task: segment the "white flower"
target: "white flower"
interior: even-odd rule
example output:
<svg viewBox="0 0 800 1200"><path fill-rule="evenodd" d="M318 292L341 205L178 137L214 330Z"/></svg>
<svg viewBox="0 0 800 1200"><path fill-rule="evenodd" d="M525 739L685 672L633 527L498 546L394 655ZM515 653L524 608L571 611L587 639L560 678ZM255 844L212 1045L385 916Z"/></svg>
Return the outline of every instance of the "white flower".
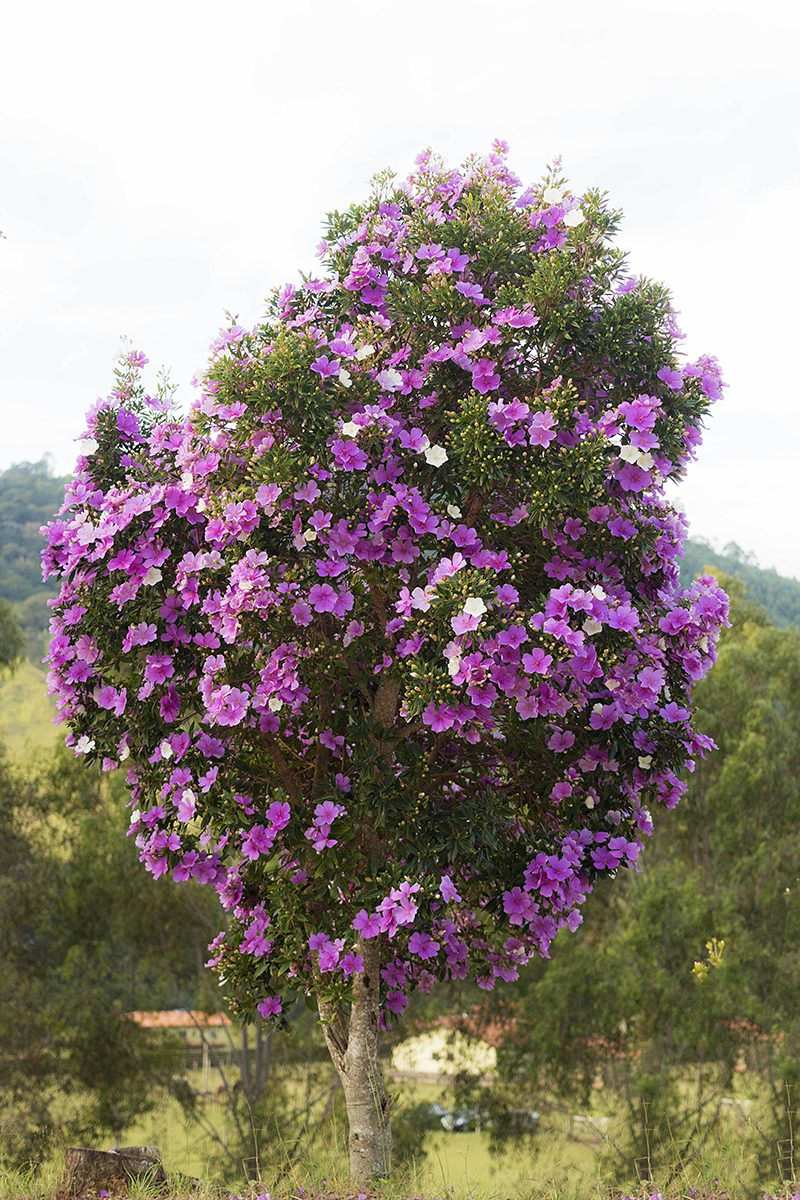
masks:
<svg viewBox="0 0 800 1200"><path fill-rule="evenodd" d="M302 537L307 544L316 540L318 535L316 529L310 528L303 532Z"/></svg>
<svg viewBox="0 0 800 1200"><path fill-rule="evenodd" d="M460 518L462 515L461 509L456 505L448 504L446 510L448 514L451 518L456 519Z"/></svg>
<svg viewBox="0 0 800 1200"><path fill-rule="evenodd" d="M590 796L585 801L585 807L590 810L594 808L596 804L596 800Z"/></svg>
<svg viewBox="0 0 800 1200"><path fill-rule="evenodd" d="M429 610L431 606L431 601L434 595L434 590L430 588L425 588L415 587L411 594L411 604L414 609L425 612Z"/></svg>
<svg viewBox="0 0 800 1200"><path fill-rule="evenodd" d="M606 594L602 586L598 584L599 585L593 585L591 589L591 594L598 599L602 601L606 599Z"/></svg>
<svg viewBox="0 0 800 1200"><path fill-rule="evenodd" d="M579 209L574 209L564 215L563 221L564 225L570 228L574 228L582 224L585 219L583 212Z"/></svg>
<svg viewBox="0 0 800 1200"><path fill-rule="evenodd" d="M558 186L550 185L544 190L542 198L545 204L550 205L558 204L564 196L565 190L564 186Z"/></svg>
<svg viewBox="0 0 800 1200"><path fill-rule="evenodd" d="M348 389L352 384L352 375L346 368L340 368L337 378L339 384Z"/></svg>
<svg viewBox="0 0 800 1200"><path fill-rule="evenodd" d="M602 624L589 615L583 623L582 627L589 637L599 633L602 629Z"/></svg>
<svg viewBox="0 0 800 1200"><path fill-rule="evenodd" d="M638 757L638 764L641 770L645 770L649 769L652 764L652 755L643 755Z"/></svg>
<svg viewBox="0 0 800 1200"><path fill-rule="evenodd" d="M648 470L653 467L654 463L652 454L633 445L623 445L620 450L620 458L626 462L639 465L642 469Z"/></svg>
<svg viewBox="0 0 800 1200"><path fill-rule="evenodd" d="M132 811L130 819L130 824L135 825L141 818L141 811L137 808Z"/></svg>
<svg viewBox="0 0 800 1200"><path fill-rule="evenodd" d="M95 741L86 735L82 735L78 740L75 746L75 754L79 755L87 754L95 748Z"/></svg>
<svg viewBox="0 0 800 1200"><path fill-rule="evenodd" d="M342 425L341 432L345 437L352 438L357 436L361 427L353 421L348 421Z"/></svg>
<svg viewBox="0 0 800 1200"><path fill-rule="evenodd" d="M359 348L355 353L355 357L357 361L362 361L373 354L375 349L374 345L370 344L366 344Z"/></svg>
<svg viewBox="0 0 800 1200"><path fill-rule="evenodd" d="M271 712L277 712L283 707L283 703L279 697L274 696L269 699L268 706Z"/></svg>
<svg viewBox="0 0 800 1200"><path fill-rule="evenodd" d="M80 544L85 546L90 544L96 538L96 528L91 522L85 521L77 530L76 539Z"/></svg>
<svg viewBox="0 0 800 1200"><path fill-rule="evenodd" d="M206 510L206 504L205 500L201 497L197 502L196 507L198 511L202 512Z"/></svg>
<svg viewBox="0 0 800 1200"><path fill-rule="evenodd" d="M468 615L481 617L487 610L487 606L481 597L468 597L465 602L463 611Z"/></svg>
<svg viewBox="0 0 800 1200"><path fill-rule="evenodd" d="M86 437L78 440L77 442L79 454L86 456L96 453L98 449L98 442L93 437Z"/></svg>
<svg viewBox="0 0 800 1200"><path fill-rule="evenodd" d="M403 386L402 375L394 368L386 368L378 373L376 378L379 385L385 390L391 392L395 391Z"/></svg>
<svg viewBox="0 0 800 1200"><path fill-rule="evenodd" d="M185 488L189 489L193 486L194 480L190 471L187 470L182 473L180 479L181 485Z"/></svg>
<svg viewBox="0 0 800 1200"><path fill-rule="evenodd" d="M460 654L453 654L448 659L448 671L450 676L453 677L457 674L461 666L462 660Z"/></svg>
<svg viewBox="0 0 800 1200"><path fill-rule="evenodd" d="M613 679L606 679L605 685L608 690L613 691L617 689L620 685L619 680Z"/></svg>
<svg viewBox="0 0 800 1200"><path fill-rule="evenodd" d="M143 586L151 586L156 584L161 581L163 577L161 570L153 566L148 569L142 580Z"/></svg>
<svg viewBox="0 0 800 1200"><path fill-rule="evenodd" d="M130 748L126 743L119 752L119 757L118 755L120 761L126 761L130 755Z"/></svg>
<svg viewBox="0 0 800 1200"><path fill-rule="evenodd" d="M162 758L168 760L173 756L173 750L169 741L165 740L159 746Z"/></svg>
<svg viewBox="0 0 800 1200"><path fill-rule="evenodd" d="M446 450L441 445L433 445L424 450L425 459L428 464L437 468L444 464L449 459Z"/></svg>

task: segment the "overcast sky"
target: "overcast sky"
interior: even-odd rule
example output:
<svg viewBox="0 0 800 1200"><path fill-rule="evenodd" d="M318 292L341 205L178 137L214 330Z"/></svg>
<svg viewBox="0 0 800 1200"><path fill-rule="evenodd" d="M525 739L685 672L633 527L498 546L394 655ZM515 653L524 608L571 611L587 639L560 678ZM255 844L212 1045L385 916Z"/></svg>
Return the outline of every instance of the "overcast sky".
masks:
<svg viewBox="0 0 800 1200"><path fill-rule="evenodd" d="M730 386L679 497L695 533L721 545L734 539L766 565L800 577L800 421L797 392L800 178L799 101L800 4L789 0L371 0L239 0L234 4L153 0L56 3L46 1L4 8L0 49L0 320L0 466L50 453L59 472L71 470L85 408L108 389L122 334L170 371L184 400L227 309L249 324L260 316L266 291L312 265L323 213L363 197L373 171L388 165L405 175L417 151L429 144L456 162L501 135L511 143L511 168L533 182L557 153L576 188L605 187L627 215L621 236L636 271L665 280L672 288L690 353L715 352Z"/></svg>

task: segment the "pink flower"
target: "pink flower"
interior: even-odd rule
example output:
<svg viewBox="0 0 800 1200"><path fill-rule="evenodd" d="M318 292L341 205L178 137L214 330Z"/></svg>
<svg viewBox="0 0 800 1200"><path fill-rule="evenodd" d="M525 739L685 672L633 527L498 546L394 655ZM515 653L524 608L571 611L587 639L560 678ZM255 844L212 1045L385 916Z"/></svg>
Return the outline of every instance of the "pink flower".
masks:
<svg viewBox="0 0 800 1200"><path fill-rule="evenodd" d="M545 653L543 649L539 647L535 647L529 652L524 654L522 658L522 664L525 671L529 674L535 673L545 675L547 674L552 663L552 656Z"/></svg>
<svg viewBox="0 0 800 1200"><path fill-rule="evenodd" d="M409 939L408 946L409 952L419 957L424 960L435 958L438 953L440 948L440 944L432 939L428 934L420 932L414 932Z"/></svg>
<svg viewBox="0 0 800 1200"><path fill-rule="evenodd" d="M356 916L352 923L355 930L365 939L372 938L379 935L381 922L378 914L369 914L363 908Z"/></svg>
<svg viewBox="0 0 800 1200"><path fill-rule="evenodd" d="M534 412L528 427L528 437L531 445L546 448L557 437L553 426L555 419L550 410Z"/></svg>
<svg viewBox="0 0 800 1200"><path fill-rule="evenodd" d="M451 902L460 903L462 899L451 879L449 875L446 875L441 878L439 890L443 900L447 903Z"/></svg>
<svg viewBox="0 0 800 1200"><path fill-rule="evenodd" d="M445 704L436 706L432 702L427 705L422 714L422 719L425 725L429 726L434 732L439 732L452 728L454 721L454 716L451 709Z"/></svg>
<svg viewBox="0 0 800 1200"><path fill-rule="evenodd" d="M326 355L320 355L311 366L311 370L317 373L323 381L338 374L340 369L340 363L336 358L331 359Z"/></svg>
<svg viewBox="0 0 800 1200"><path fill-rule="evenodd" d="M534 903L530 895L517 886L510 891L504 892L504 910L509 917L510 924L521 925L532 917L534 913Z"/></svg>
<svg viewBox="0 0 800 1200"><path fill-rule="evenodd" d="M260 1015L266 1019L272 1016L279 1015L282 1011L282 1001L280 996L266 996L256 1007Z"/></svg>
<svg viewBox="0 0 800 1200"><path fill-rule="evenodd" d="M316 584L311 587L308 598L308 602L315 611L320 612L333 612L336 604L337 594L335 590L328 584Z"/></svg>
<svg viewBox="0 0 800 1200"><path fill-rule="evenodd" d="M500 387L500 378L493 361L487 358L480 358L472 367L472 383L475 390L482 394L495 390Z"/></svg>

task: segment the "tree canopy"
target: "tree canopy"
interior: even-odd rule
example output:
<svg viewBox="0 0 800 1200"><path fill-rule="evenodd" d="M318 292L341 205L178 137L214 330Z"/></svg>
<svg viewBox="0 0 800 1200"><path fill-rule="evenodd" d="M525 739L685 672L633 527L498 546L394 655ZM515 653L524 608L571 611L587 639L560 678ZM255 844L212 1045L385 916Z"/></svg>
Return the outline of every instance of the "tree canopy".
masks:
<svg viewBox="0 0 800 1200"><path fill-rule="evenodd" d="M681 590L677 571L686 525L665 500L663 483L681 478L723 382L715 359L684 362L668 291L632 274L614 240L620 217L599 191L576 195L555 170L535 187L521 187L501 145L456 172L426 153L406 183L381 175L366 203L329 217L320 275L274 295L266 321L249 330L236 323L220 334L188 417L146 390L143 353L125 355L112 394L94 407L61 517L50 525L46 565L62 581L50 652L51 676L75 753L112 770L127 761L133 833L149 871L213 885L232 918L211 956L237 1011L275 1017L298 990L319 996L334 1061L348 1074L364 1001L399 1014L413 989L470 974L484 987L517 978L521 963L547 952L559 927L575 928L594 881L636 862L655 804L674 806L685 788L679 774L712 744L692 726L691 689L712 664L728 601L711 576Z"/></svg>

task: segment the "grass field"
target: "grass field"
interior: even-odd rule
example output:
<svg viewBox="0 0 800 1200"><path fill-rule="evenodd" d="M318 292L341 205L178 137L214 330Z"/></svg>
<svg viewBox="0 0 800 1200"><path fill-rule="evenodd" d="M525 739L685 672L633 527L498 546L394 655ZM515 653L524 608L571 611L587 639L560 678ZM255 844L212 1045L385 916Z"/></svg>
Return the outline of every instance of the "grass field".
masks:
<svg viewBox="0 0 800 1200"><path fill-rule="evenodd" d="M488 1132L449 1133L443 1130L427 1132L414 1157L400 1165L393 1180L380 1194L387 1200L408 1200L412 1197L473 1200L595 1200L616 1195L652 1195L655 1191L635 1187L635 1176L612 1165L608 1152L622 1130L619 1114L614 1115L605 1137L573 1129L570 1112L545 1105L539 1132L500 1154L492 1150ZM196 1196L241 1194L236 1171L226 1171L214 1138L188 1121L175 1100L167 1097L159 1106L123 1132L121 1145L158 1145L167 1171L197 1177L204 1187ZM283 1148L273 1132L259 1138L262 1152L260 1189L277 1198L321 1192L347 1196L346 1132L339 1112L324 1121L298 1164L280 1173L275 1170ZM749 1199L769 1190L773 1180L758 1181L753 1174L752 1147L740 1118L729 1118L715 1141L673 1177L655 1178L667 1197L713 1194L724 1200L714 1181L724 1180L730 1200ZM431 1083L405 1083L391 1087L399 1104L440 1102L446 1107L453 1102L446 1088ZM222 1140L232 1142L233 1127L229 1109L216 1091L212 1090L203 1100L203 1113ZM57 1163L51 1163L41 1180L42 1192L28 1184L30 1198L52 1196L52 1181L58 1174ZM591 1115L609 1113L608 1103L600 1096ZM0 1192L1 1200L16 1200L10 1180ZM200 1071L190 1073L190 1083L199 1088Z"/></svg>
<svg viewBox="0 0 800 1200"><path fill-rule="evenodd" d="M13 675L0 677L0 746L4 747L12 759L17 761L30 760L54 748L63 736L63 728L54 724L55 706L46 693L45 669L25 659Z"/></svg>

